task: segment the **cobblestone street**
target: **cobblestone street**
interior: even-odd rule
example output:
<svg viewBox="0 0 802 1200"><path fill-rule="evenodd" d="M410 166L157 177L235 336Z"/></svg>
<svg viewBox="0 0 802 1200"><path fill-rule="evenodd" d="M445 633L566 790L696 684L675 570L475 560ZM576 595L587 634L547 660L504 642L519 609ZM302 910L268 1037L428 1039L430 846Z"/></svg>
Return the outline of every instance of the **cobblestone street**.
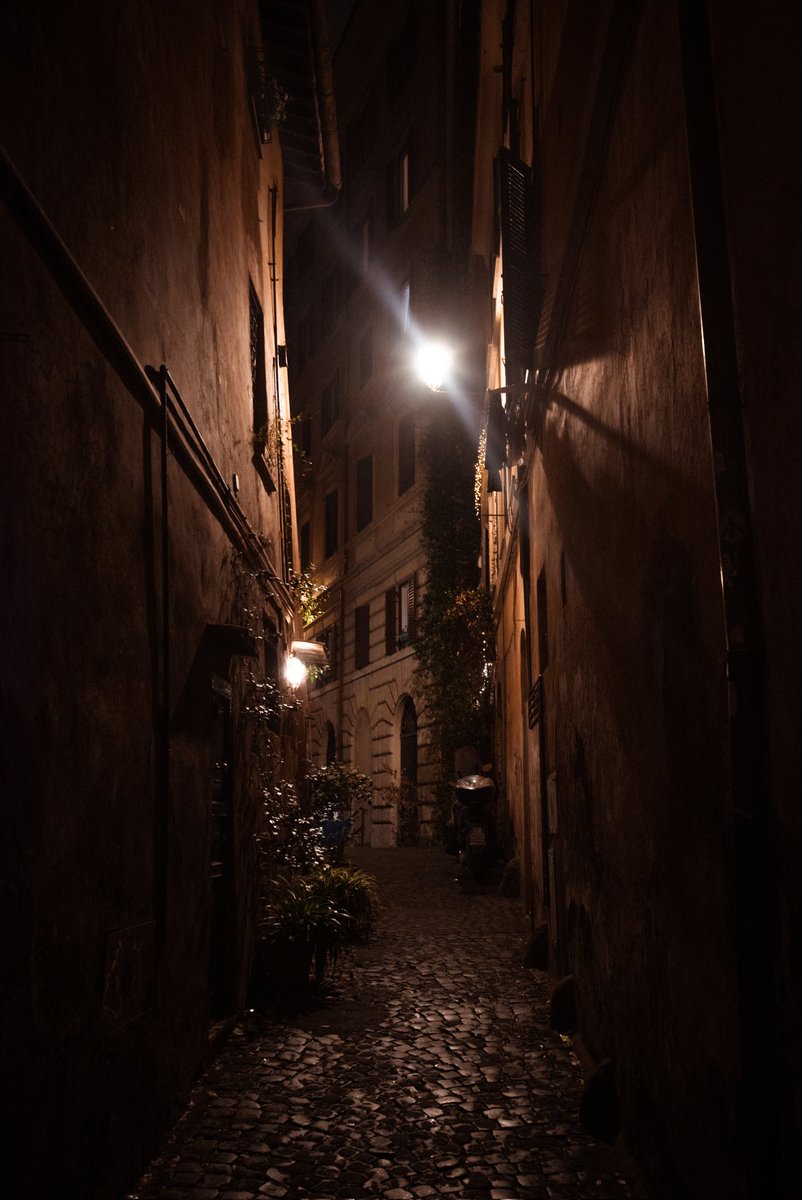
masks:
<svg viewBox="0 0 802 1200"><path fill-rule="evenodd" d="M519 903L489 895L465 895L454 881L455 863L440 850L355 850L354 862L379 877L385 909L374 939L342 966L330 999L320 1007L276 1024L260 1023L238 1030L196 1089L186 1113L133 1194L138 1200L234 1200L383 1197L393 1200L448 1196L493 1200L545 1198L572 1200L643 1200L644 1191L622 1177L614 1151L585 1135L576 1118L582 1076L570 1048L548 1028L548 991L544 975L521 968L524 934Z"/></svg>

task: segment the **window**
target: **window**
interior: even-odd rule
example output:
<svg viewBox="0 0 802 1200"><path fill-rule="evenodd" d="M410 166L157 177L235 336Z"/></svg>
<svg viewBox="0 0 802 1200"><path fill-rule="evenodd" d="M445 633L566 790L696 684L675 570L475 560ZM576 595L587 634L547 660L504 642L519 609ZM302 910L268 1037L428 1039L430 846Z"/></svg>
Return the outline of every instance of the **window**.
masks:
<svg viewBox="0 0 802 1200"><path fill-rule="evenodd" d="M339 671L339 626L336 623L323 633L322 641L326 648L329 661L329 666L327 676L329 680L337 679Z"/></svg>
<svg viewBox="0 0 802 1200"><path fill-rule="evenodd" d="M295 445L295 449L307 460L311 458L312 448L312 420L310 414L304 414L299 417L298 424L298 439Z"/></svg>
<svg viewBox="0 0 802 1200"><path fill-rule="evenodd" d="M354 643L354 666L356 670L362 669L370 663L370 612L369 605L362 605L355 608Z"/></svg>
<svg viewBox="0 0 802 1200"><path fill-rule="evenodd" d="M356 466L356 528L359 532L372 522L373 518L373 460L371 454L358 460Z"/></svg>
<svg viewBox="0 0 802 1200"><path fill-rule="evenodd" d="M321 286L321 307L320 311L321 323L321 335L325 336L330 333L336 316L339 310L339 297L340 293L338 272L335 268L324 279Z"/></svg>
<svg viewBox="0 0 802 1200"><path fill-rule="evenodd" d="M524 369L530 368L538 320L539 288L538 241L539 237L535 190L531 168L517 158L506 148L502 148L497 161L501 222L501 242L503 269L504 333L505 355L509 365Z"/></svg>
<svg viewBox="0 0 802 1200"><path fill-rule="evenodd" d="M346 141L348 148L349 163L352 174L358 173L366 163L372 147L374 135L375 93L371 92L361 112L348 126Z"/></svg>
<svg viewBox="0 0 802 1200"><path fill-rule="evenodd" d="M329 664L327 668L319 668L314 674L312 681L312 686L319 689L337 678L339 664L338 660L339 648L338 625L334 624L322 633L317 639L325 646Z"/></svg>
<svg viewBox="0 0 802 1200"><path fill-rule="evenodd" d="M339 395L340 391L339 374L337 371L324 389L321 396L321 432L324 436L339 417Z"/></svg>
<svg viewBox="0 0 802 1200"><path fill-rule="evenodd" d="M267 437L268 408L266 376L263 310L252 284L249 281L250 337L250 348L253 418L253 430L255 446L263 453Z"/></svg>
<svg viewBox="0 0 802 1200"><path fill-rule="evenodd" d="M301 524L299 532L299 542L300 564L301 570L304 571L310 566L311 560L311 529L310 522L307 520Z"/></svg>
<svg viewBox="0 0 802 1200"><path fill-rule="evenodd" d="M548 628L546 579L545 566L538 576L536 587L536 600L538 627L539 672L543 673L548 663Z"/></svg>
<svg viewBox="0 0 802 1200"><path fill-rule="evenodd" d="M297 342L297 351L298 369L301 371L311 358L313 346L313 332L312 313L310 309L302 318L298 327Z"/></svg>
<svg viewBox="0 0 802 1200"><path fill-rule="evenodd" d="M339 543L339 496L337 490L327 494L325 498L325 558L329 557L337 551Z"/></svg>
<svg viewBox="0 0 802 1200"><path fill-rule="evenodd" d="M369 380L373 372L373 339L372 328L368 328L360 340L359 351L359 365L360 387L364 387Z"/></svg>
<svg viewBox="0 0 802 1200"><path fill-rule="evenodd" d="M414 634L415 602L415 586L414 577L410 577L399 585L387 590L385 594L385 652L388 656L408 646Z"/></svg>
<svg viewBox="0 0 802 1200"><path fill-rule="evenodd" d="M415 483L415 420L413 414L408 414L399 421L398 438L398 491L399 497Z"/></svg>
<svg viewBox="0 0 802 1200"><path fill-rule="evenodd" d="M400 313L402 328L405 333L409 333L410 323L410 309L411 291L410 280L408 279L402 283L401 292L401 313Z"/></svg>
<svg viewBox="0 0 802 1200"><path fill-rule="evenodd" d="M409 208L411 191L410 186L410 155L409 148L405 147L399 155L389 163L387 177L387 213L388 225L392 227L398 223Z"/></svg>
<svg viewBox="0 0 802 1200"><path fill-rule="evenodd" d="M410 578L399 586L398 593L398 643L400 648L406 647L410 642L414 628L415 587L414 579Z"/></svg>

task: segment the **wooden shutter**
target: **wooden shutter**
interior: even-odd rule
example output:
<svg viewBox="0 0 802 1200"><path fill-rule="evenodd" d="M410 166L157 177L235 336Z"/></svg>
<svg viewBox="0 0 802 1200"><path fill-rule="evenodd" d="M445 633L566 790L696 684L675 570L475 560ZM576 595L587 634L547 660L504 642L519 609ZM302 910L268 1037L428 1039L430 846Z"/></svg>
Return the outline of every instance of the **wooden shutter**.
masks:
<svg viewBox="0 0 802 1200"><path fill-rule="evenodd" d="M508 365L527 370L531 365L537 323L538 281L536 217L531 169L506 148L501 148L498 160L499 197L500 201L505 357Z"/></svg>
<svg viewBox="0 0 802 1200"><path fill-rule="evenodd" d="M408 581L409 591L408 628L410 641L414 640L415 634L416 602L416 592L415 579L413 575Z"/></svg>

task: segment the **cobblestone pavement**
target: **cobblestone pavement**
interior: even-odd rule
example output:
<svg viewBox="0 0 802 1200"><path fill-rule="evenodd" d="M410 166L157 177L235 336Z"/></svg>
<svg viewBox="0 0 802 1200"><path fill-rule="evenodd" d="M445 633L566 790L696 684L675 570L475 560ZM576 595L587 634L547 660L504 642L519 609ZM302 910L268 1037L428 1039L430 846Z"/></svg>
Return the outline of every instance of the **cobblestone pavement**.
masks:
<svg viewBox="0 0 802 1200"><path fill-rule="evenodd" d="M569 1047L548 1028L546 976L522 968L523 928L519 903L484 894L467 895L455 884L454 861L438 850L355 850L354 862L378 876L385 908L375 939L344 966L330 1000L312 1011L275 1023L259 1022L238 1030L195 1090L187 1111L133 1195L139 1200L256 1200L273 1197L300 1200L382 1197L386 1200L420 1200L443 1195L474 1200L643 1200L644 1193L620 1174L614 1152L586 1136L576 1118L581 1080L579 1066Z"/></svg>

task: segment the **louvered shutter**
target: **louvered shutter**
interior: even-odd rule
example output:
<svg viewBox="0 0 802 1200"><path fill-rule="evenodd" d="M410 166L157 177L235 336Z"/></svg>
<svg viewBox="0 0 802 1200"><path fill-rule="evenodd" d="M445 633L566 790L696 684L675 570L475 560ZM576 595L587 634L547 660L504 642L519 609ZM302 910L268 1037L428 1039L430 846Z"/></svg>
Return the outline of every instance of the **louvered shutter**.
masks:
<svg viewBox="0 0 802 1200"><path fill-rule="evenodd" d="M531 169L506 148L501 148L498 161L499 196L501 212L501 234L505 357L508 365L528 370L531 364L537 321L538 289L537 238L533 183Z"/></svg>
<svg viewBox="0 0 802 1200"><path fill-rule="evenodd" d="M408 632L409 640L413 642L415 635L416 605L416 591L415 580L414 576L409 579L408 584L409 589L408 598Z"/></svg>
<svg viewBox="0 0 802 1200"><path fill-rule="evenodd" d="M485 465L488 475L488 492L496 492L501 490L500 471L506 460L506 444L505 413L502 403L501 394L491 394L489 400L485 450Z"/></svg>

